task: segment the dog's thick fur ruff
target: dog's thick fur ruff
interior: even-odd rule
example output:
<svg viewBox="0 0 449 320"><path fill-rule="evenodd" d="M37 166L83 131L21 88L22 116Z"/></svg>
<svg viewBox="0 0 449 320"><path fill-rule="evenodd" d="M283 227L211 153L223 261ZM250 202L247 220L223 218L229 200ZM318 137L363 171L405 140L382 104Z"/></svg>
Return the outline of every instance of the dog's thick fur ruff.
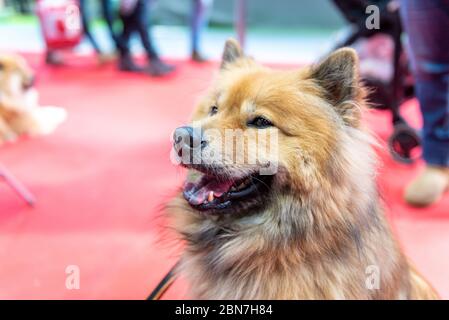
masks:
<svg viewBox="0 0 449 320"><path fill-rule="evenodd" d="M32 71L24 59L20 56L8 54L0 54L0 144L7 141L13 141L22 135L42 135L52 133L67 117L65 110L61 108L50 106L38 106L38 92L32 87L34 77Z"/></svg>
<svg viewBox="0 0 449 320"><path fill-rule="evenodd" d="M249 103L268 111L273 122L279 129L279 170L271 187L266 206L241 214L237 212L225 215L201 213L192 208L180 194L168 207L176 229L186 243L180 271L190 282L191 297L201 299L436 299L436 292L409 264L393 238L379 201L375 180L375 155L371 146L374 138L362 128L360 111L365 104L363 87L359 84L357 56L352 49L341 49L318 64L298 71L275 71L261 66L243 55L237 43L231 40L226 44L221 71L210 93L201 101L192 119L201 122L204 128L245 128L239 117L246 117L242 106ZM212 117L208 115L210 106L218 104L218 108L236 111ZM369 285L371 270L379 270L378 288Z"/></svg>

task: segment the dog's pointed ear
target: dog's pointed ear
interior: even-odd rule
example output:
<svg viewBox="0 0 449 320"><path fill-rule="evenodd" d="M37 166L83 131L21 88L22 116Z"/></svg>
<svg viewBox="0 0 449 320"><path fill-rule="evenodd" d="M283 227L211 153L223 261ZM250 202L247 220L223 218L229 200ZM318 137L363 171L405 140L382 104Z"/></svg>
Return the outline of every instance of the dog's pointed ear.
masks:
<svg viewBox="0 0 449 320"><path fill-rule="evenodd" d="M358 119L360 115L357 104L363 98L363 90L359 82L358 65L358 58L355 50L348 48L343 48L336 51L324 59L319 63L311 68L311 78L317 82L324 90L327 99L332 105L336 107L338 112L343 116L345 122L352 122Z"/></svg>
<svg viewBox="0 0 449 320"><path fill-rule="evenodd" d="M329 100L332 104L337 105L347 100L353 100L357 95L358 81L358 59L355 50L348 48L344 48L336 51L324 59L312 68L312 78L317 81L320 86L325 89Z"/></svg>
<svg viewBox="0 0 449 320"><path fill-rule="evenodd" d="M225 66L234 62L238 59L244 56L243 52L239 44L236 40L231 38L226 41L224 48L223 54L222 56L221 69L225 68Z"/></svg>

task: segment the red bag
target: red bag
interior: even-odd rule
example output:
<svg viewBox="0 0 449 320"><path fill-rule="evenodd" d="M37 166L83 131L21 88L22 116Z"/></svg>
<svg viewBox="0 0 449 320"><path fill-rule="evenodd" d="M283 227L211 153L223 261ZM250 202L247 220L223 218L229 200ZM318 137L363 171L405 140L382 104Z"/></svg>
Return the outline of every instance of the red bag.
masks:
<svg viewBox="0 0 449 320"><path fill-rule="evenodd" d="M80 42L83 34L80 11L78 2L74 0L39 0L37 3L37 14L40 21L44 39L48 49L65 49L72 48Z"/></svg>

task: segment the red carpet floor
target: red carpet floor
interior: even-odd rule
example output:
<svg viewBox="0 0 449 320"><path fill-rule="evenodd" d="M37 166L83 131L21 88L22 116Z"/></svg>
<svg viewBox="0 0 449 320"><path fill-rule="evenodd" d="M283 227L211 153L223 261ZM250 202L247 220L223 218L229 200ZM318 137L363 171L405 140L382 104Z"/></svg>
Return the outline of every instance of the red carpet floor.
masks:
<svg viewBox="0 0 449 320"><path fill-rule="evenodd" d="M144 299L176 260L177 249L160 240L161 229L158 218L162 212L161 207L174 191L182 178L182 171L172 165L169 159L171 130L186 121L196 98L207 86L216 66L180 62L177 74L166 79L154 79L141 75L130 75L117 72L113 66L98 67L89 59L77 59L75 64L66 68L48 68L42 65L38 56L27 56L37 71L42 104L62 105L69 111L69 120L52 136L24 140L0 147L0 162L4 164L31 189L38 199L36 208L29 208L4 184L0 183L0 299L32 298L80 299L107 298ZM422 162L411 167L395 163L384 150L379 150L381 161L380 186L388 207L388 214L394 229L405 251L422 272L434 285L443 297L449 298L449 196L433 207L425 210L412 209L402 202L401 193L404 186L422 167ZM368 122L381 138L385 139L391 131L388 113L375 111L367 115ZM66 289L66 268L69 264L80 267L80 290ZM186 297L185 283L179 279L164 297L174 299ZM418 119L416 102L412 101L403 108L411 120Z"/></svg>

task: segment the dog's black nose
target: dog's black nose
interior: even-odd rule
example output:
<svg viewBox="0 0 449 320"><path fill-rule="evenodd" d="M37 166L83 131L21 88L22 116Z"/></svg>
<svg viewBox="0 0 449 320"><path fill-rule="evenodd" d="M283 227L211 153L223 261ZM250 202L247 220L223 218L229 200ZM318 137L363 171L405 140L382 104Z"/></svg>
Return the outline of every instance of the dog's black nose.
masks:
<svg viewBox="0 0 449 320"><path fill-rule="evenodd" d="M207 141L204 140L201 129L197 128L194 128L190 126L183 126L176 129L173 136L175 150L176 150L179 156L182 156L183 149L184 150L192 151L191 150L199 148L203 148L207 145Z"/></svg>

